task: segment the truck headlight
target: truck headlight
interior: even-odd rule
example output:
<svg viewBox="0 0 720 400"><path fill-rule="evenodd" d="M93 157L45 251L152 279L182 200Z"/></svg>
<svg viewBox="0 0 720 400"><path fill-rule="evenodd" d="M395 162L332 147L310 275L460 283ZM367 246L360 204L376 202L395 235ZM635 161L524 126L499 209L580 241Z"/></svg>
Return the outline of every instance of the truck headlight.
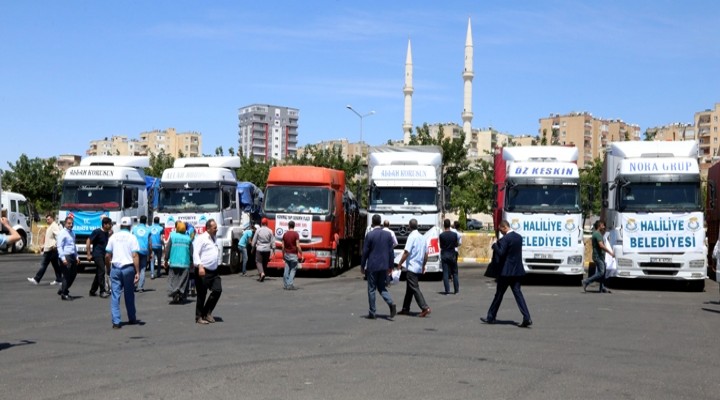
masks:
<svg viewBox="0 0 720 400"><path fill-rule="evenodd" d="M701 259L697 260L691 260L689 263L689 267L692 268L704 268L705 266L705 260Z"/></svg>
<svg viewBox="0 0 720 400"><path fill-rule="evenodd" d="M631 268L633 265L632 259L618 258L616 260L618 267L629 268Z"/></svg>
<svg viewBox="0 0 720 400"><path fill-rule="evenodd" d="M569 256L567 260L568 264L572 265L577 264L581 264L583 260L583 256L581 255L577 255L573 256Z"/></svg>

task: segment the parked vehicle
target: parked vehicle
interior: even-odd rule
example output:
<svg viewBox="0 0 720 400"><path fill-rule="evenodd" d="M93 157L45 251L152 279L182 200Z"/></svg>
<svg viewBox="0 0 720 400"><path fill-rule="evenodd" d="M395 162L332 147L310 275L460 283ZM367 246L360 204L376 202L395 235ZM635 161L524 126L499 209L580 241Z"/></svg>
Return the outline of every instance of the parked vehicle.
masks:
<svg viewBox="0 0 720 400"><path fill-rule="evenodd" d="M0 250L15 252L23 252L32 241L32 230L30 225L34 218L36 221L36 215L31 204L23 195L18 193L0 190L0 201L1 205L0 209L6 210L9 223L18 233L21 238L19 241L15 242L13 246L8 249L6 245L0 246Z"/></svg>
<svg viewBox="0 0 720 400"><path fill-rule="evenodd" d="M358 202L352 193L346 188L345 171L309 166L278 166L270 169L266 187L263 208L269 226L275 233L277 247L291 220L295 222L295 229L300 235L303 259L300 264L302 269L326 270L334 274L350 266L359 259L365 228L365 215L360 209ZM285 265L281 252L276 252L267 265L271 269L283 269Z"/></svg>
<svg viewBox="0 0 720 400"><path fill-rule="evenodd" d="M76 241L80 261L87 261L85 244L92 231L101 227L101 219L106 216L113 220L113 231L118 231L120 218L129 217L136 222L143 214L150 219L154 193L157 183L157 179L145 176L143 168L149 167L149 157L139 156L89 156L80 161L80 165L68 169L65 174L62 186L61 203L58 217L61 222L68 216L74 217L74 229Z"/></svg>
<svg viewBox="0 0 720 400"><path fill-rule="evenodd" d="M427 272L432 273L441 272L438 238L441 230L443 213L447 209L449 191L443 184L442 148L438 146L407 146L403 147L387 146L370 147L368 159L368 176L370 180L368 218L375 214L379 214L383 220L388 220L399 244L395 249L395 263L399 262L409 234L408 225L410 219L417 219L418 229L426 238L428 243L428 253Z"/></svg>
<svg viewBox="0 0 720 400"><path fill-rule="evenodd" d="M192 225L196 233L203 233L208 219L214 219L218 227L216 243L221 253L220 264L229 266L232 273L238 272L237 242L243 231L251 222L251 215L254 210L255 198L261 195L252 184L246 182L238 183L234 169L240 167L240 157L202 157L180 158L175 161L173 167L165 170L161 179L159 200L156 214L164 228L166 239L174 229L175 222L179 220Z"/></svg>
<svg viewBox="0 0 720 400"><path fill-rule="evenodd" d="M606 154L602 177L603 205L601 217L605 220L617 266L617 278L645 278L687 280L697 290L703 290L707 272L707 248L705 244L704 217L701 202L702 197L701 182L698 160L698 143L694 141L679 141L667 142L654 141L650 142L622 142L612 143Z"/></svg>
<svg viewBox="0 0 720 400"><path fill-rule="evenodd" d="M523 238L523 265L527 273L544 274L556 274L576 277L579 283L584 273L584 246L582 226L582 211L580 201L580 184L577 163L578 151L576 147L554 146L531 146L498 148L494 157L495 175L493 209L493 219L496 235L499 235L498 227L501 220L507 220L513 230L517 231Z"/></svg>
<svg viewBox="0 0 720 400"><path fill-rule="evenodd" d="M483 228L483 223L480 221L476 219L468 219L466 222L466 226L467 230L479 230Z"/></svg>

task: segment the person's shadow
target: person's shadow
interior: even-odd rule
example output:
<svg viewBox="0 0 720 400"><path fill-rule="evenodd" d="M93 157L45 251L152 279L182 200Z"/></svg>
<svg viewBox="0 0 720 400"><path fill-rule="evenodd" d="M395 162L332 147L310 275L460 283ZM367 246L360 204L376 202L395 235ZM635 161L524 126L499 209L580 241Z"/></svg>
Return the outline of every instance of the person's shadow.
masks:
<svg viewBox="0 0 720 400"><path fill-rule="evenodd" d="M36 344L36 342L35 341L25 340L21 340L20 342L15 344L11 343L4 342L0 342L0 351L8 349L14 347L27 345Z"/></svg>

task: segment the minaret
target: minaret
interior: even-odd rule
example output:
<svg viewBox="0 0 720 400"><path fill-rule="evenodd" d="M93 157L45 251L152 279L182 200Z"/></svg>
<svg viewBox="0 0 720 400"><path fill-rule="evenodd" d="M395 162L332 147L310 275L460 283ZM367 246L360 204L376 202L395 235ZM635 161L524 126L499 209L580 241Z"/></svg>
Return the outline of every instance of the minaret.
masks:
<svg viewBox="0 0 720 400"><path fill-rule="evenodd" d="M472 109L472 80L474 75L473 72L473 48L471 26L470 18L468 18L468 23L465 47L465 56L463 76L464 86L464 92L463 111L461 115L463 122L463 130L465 134L465 142L470 143L472 136L472 129L471 124L473 116Z"/></svg>
<svg viewBox="0 0 720 400"><path fill-rule="evenodd" d="M412 85L413 71L412 60L411 43L409 38L408 43L405 70L405 83L403 88L404 98L404 110L403 131L404 135L403 142L408 145L412 131L412 95L414 90Z"/></svg>

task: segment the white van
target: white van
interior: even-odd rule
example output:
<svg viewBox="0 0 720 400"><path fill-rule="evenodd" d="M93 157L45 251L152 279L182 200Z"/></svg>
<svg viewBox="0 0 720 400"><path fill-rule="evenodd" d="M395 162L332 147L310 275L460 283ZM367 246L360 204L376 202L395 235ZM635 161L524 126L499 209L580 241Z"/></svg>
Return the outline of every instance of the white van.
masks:
<svg viewBox="0 0 720 400"><path fill-rule="evenodd" d="M32 241L32 232L30 225L34 214L32 207L25 197L21 194L7 191L2 191L0 195L1 207L3 211L7 210L7 217L10 224L20 235L21 239L15 243L13 247L9 249L5 248L0 248L0 250L18 252L22 252Z"/></svg>

